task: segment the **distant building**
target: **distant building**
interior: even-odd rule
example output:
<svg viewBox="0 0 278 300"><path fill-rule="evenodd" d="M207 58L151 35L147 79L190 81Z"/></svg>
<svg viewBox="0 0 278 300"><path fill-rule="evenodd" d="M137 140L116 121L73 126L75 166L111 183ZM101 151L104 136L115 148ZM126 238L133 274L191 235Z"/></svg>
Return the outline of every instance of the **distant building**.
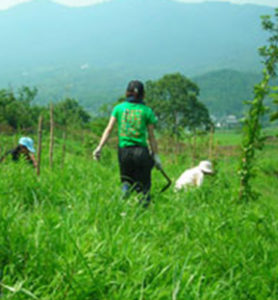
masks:
<svg viewBox="0 0 278 300"><path fill-rule="evenodd" d="M216 128L226 128L230 129L239 127L240 126L240 122L238 118L234 115L227 115L229 116L225 116L217 120L215 123Z"/></svg>
<svg viewBox="0 0 278 300"><path fill-rule="evenodd" d="M221 128L222 126L221 122L216 122L215 125L216 128Z"/></svg>
<svg viewBox="0 0 278 300"><path fill-rule="evenodd" d="M234 128L239 126L239 122L236 116L234 115L228 115L225 120L226 127L230 128Z"/></svg>

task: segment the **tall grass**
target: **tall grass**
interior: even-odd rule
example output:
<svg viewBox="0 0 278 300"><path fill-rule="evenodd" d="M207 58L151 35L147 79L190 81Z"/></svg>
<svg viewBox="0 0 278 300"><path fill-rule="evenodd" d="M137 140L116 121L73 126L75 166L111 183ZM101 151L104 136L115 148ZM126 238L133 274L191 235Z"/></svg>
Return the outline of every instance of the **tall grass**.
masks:
<svg viewBox="0 0 278 300"><path fill-rule="evenodd" d="M48 169L47 155L43 156L41 175L39 180L31 168L23 162L16 164L8 162L0 166L0 299L34 299L47 300L136 299L215 299L219 300L236 299L277 299L278 251L277 191L278 181L276 174L278 160L275 154L278 148L270 147L260 158L259 176L254 183L262 195L258 202L245 204L237 203L239 179L236 175L238 164L237 157L224 157L218 161L216 176L205 178L204 186L199 190L175 192L171 189L161 195L157 192L166 183L158 171L153 171L152 205L147 209L141 208L135 194L127 200L121 199L116 153L106 147L102 163L96 163L83 153L80 145L72 144L71 151L67 155L64 169L60 168L60 150L56 148L53 172ZM162 158L167 171L174 180L191 163L185 155L174 159L174 154Z"/></svg>

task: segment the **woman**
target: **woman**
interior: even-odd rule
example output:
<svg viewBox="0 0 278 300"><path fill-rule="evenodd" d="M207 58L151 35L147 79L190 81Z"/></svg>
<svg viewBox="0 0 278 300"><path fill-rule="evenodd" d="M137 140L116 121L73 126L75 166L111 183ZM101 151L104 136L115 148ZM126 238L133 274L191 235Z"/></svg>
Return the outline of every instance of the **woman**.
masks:
<svg viewBox="0 0 278 300"><path fill-rule="evenodd" d="M9 155L11 155L12 160L16 162L21 158L19 157L23 156L25 159L27 161L35 167L37 166L37 163L34 154L35 152L34 143L32 139L28 137L23 137L19 139L18 146L15 148L5 153L5 154L0 160L0 162L4 161L5 158Z"/></svg>
<svg viewBox="0 0 278 300"><path fill-rule="evenodd" d="M162 168L161 162L159 157L157 143L154 134L154 126L156 122L156 118L151 108L145 105L143 101L144 97L144 85L139 81L136 80L129 83L126 92L126 101L118 105L113 109L110 120L102 136L99 144L93 153L94 158L99 161L102 149L107 141L116 121L118 125L119 151L118 155L123 194L127 196L131 190L135 190L139 193L143 193L144 197L145 205L148 205L150 201L151 175L151 170L154 165L158 168ZM148 149L147 140L147 135L152 153L152 157Z"/></svg>

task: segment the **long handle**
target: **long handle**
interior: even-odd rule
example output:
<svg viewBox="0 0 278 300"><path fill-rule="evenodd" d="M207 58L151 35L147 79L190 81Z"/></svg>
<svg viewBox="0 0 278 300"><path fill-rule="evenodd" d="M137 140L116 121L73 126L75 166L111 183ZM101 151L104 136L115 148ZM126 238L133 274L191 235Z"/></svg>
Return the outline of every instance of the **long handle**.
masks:
<svg viewBox="0 0 278 300"><path fill-rule="evenodd" d="M167 181L167 184L161 189L160 193L164 192L165 191L171 186L172 182L171 180L162 168L160 169L159 170L163 176L164 176Z"/></svg>

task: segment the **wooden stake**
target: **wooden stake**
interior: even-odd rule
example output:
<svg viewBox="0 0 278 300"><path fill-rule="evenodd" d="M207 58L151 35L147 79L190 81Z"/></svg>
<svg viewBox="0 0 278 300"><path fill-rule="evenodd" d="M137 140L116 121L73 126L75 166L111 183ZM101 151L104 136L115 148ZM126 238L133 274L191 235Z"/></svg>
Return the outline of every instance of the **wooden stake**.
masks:
<svg viewBox="0 0 278 300"><path fill-rule="evenodd" d="M196 132L194 129L193 143L192 156L192 161L194 167L196 162L196 158L197 138Z"/></svg>
<svg viewBox="0 0 278 300"><path fill-rule="evenodd" d="M37 175L40 176L40 168L41 160L42 140L42 129L43 117L41 116L39 117L38 132L38 146L37 163Z"/></svg>
<svg viewBox="0 0 278 300"><path fill-rule="evenodd" d="M14 134L13 141L13 148L15 148L18 144L18 137L15 135Z"/></svg>
<svg viewBox="0 0 278 300"><path fill-rule="evenodd" d="M49 153L49 161L50 167L52 170L53 166L53 155L54 139L54 124L53 109L53 105L51 102L50 109L50 136Z"/></svg>
<svg viewBox="0 0 278 300"><path fill-rule="evenodd" d="M63 133L63 142L62 153L61 168L64 168L64 165L66 153L66 140L67 136L66 129Z"/></svg>
<svg viewBox="0 0 278 300"><path fill-rule="evenodd" d="M209 160L212 160L213 158L213 152L214 136L214 130L213 126L211 126L209 138Z"/></svg>

